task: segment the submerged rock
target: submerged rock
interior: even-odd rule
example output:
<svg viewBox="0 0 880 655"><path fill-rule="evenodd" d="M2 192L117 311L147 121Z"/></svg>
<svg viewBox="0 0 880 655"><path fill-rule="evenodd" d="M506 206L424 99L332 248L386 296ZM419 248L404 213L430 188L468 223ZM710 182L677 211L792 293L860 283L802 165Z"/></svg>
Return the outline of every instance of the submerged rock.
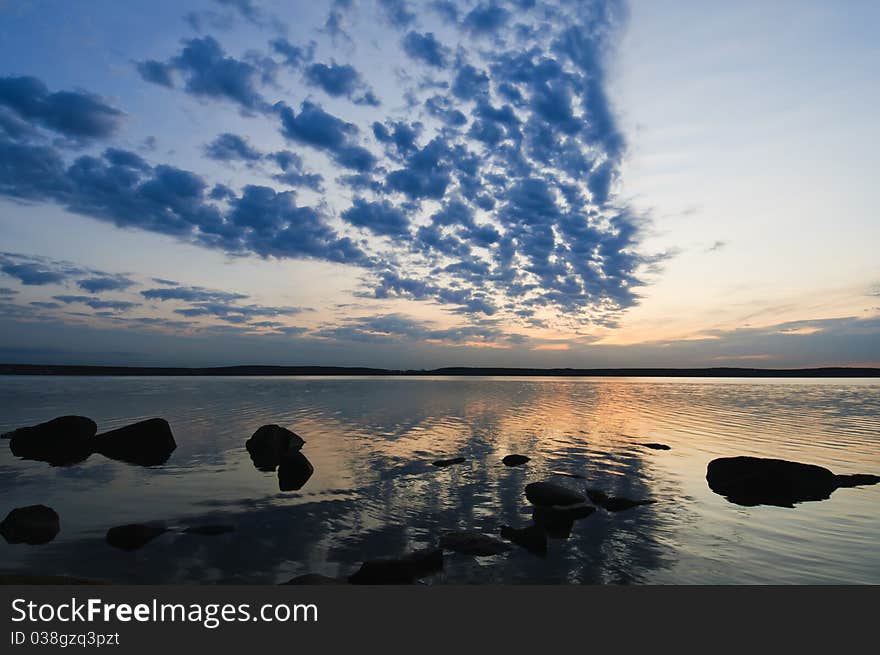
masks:
<svg viewBox="0 0 880 655"><path fill-rule="evenodd" d="M322 575L323 574L309 573L294 577L288 581L280 584L285 585L340 585L345 584L345 581L340 579Z"/></svg>
<svg viewBox="0 0 880 655"><path fill-rule="evenodd" d="M176 444L168 422L160 418L152 418L100 434L95 439L95 451L112 459L143 466L152 466L164 464L176 448Z"/></svg>
<svg viewBox="0 0 880 655"><path fill-rule="evenodd" d="M519 454L513 454L505 456L502 460L502 463L507 466L512 467L521 465L526 463L530 461L529 457Z"/></svg>
<svg viewBox="0 0 880 655"><path fill-rule="evenodd" d="M285 428L274 424L261 426L248 440L245 445L256 468L262 471L275 471L285 455L301 450L305 442L299 435Z"/></svg>
<svg viewBox="0 0 880 655"><path fill-rule="evenodd" d="M533 505L542 506L562 506L579 504L585 502L586 498L581 494L565 486L549 481L542 481L529 484L525 488L525 493L527 498Z"/></svg>
<svg viewBox="0 0 880 655"><path fill-rule="evenodd" d="M106 542L110 545L116 548L127 551L133 551L139 549L155 538L169 531L165 525L161 524L130 524L119 526L109 529L106 535Z"/></svg>
<svg viewBox="0 0 880 655"><path fill-rule="evenodd" d="M399 559L380 559L363 562L359 570L347 579L351 584L411 584L417 580L429 576L443 569L443 553L441 548L417 551Z"/></svg>
<svg viewBox="0 0 880 655"><path fill-rule="evenodd" d="M746 506L769 505L784 507L791 507L800 502L826 500L837 488L878 484L880 476L863 474L851 475L836 475L824 467L783 460L741 456L715 459L708 464L706 477L709 487L715 492L733 503Z"/></svg>
<svg viewBox="0 0 880 655"><path fill-rule="evenodd" d="M0 524L0 534L9 544L19 544L38 545L48 543L56 537L60 530L60 522L58 514L52 508L42 505L32 505L13 509Z"/></svg>
<svg viewBox="0 0 880 655"><path fill-rule="evenodd" d="M206 536L215 536L228 533L235 531L235 527L230 525L202 525L198 526L191 526L183 530L184 533Z"/></svg>
<svg viewBox="0 0 880 655"><path fill-rule="evenodd" d="M432 462L432 465L438 467L446 467L458 464L464 463L467 459L463 457L457 457L449 459L439 460Z"/></svg>
<svg viewBox="0 0 880 655"><path fill-rule="evenodd" d="M596 510L595 506L585 503L581 503L563 506L536 506L533 511L533 519L536 525L541 526L551 538L565 539L569 537L573 528L575 521L586 518L593 514Z"/></svg>
<svg viewBox="0 0 880 655"><path fill-rule="evenodd" d="M534 524L524 528L514 528L506 525L501 527L500 536L522 547L529 552L542 557L546 556L548 548L548 543L546 530L538 524Z"/></svg>
<svg viewBox="0 0 880 655"><path fill-rule="evenodd" d="M278 466L278 473L279 489L282 491L296 491L302 488L310 478L314 472L314 468L309 460L300 451L288 452L283 456Z"/></svg>
<svg viewBox="0 0 880 655"><path fill-rule="evenodd" d="M650 449L659 450L669 450L672 448L666 444L658 443L641 443L642 446Z"/></svg>
<svg viewBox="0 0 880 655"><path fill-rule="evenodd" d="M10 440L10 449L16 457L47 462L54 466L61 466L73 464L83 461L92 454L94 443L94 436L97 430L97 424L90 418L70 415L58 417L41 424L19 428L2 436Z"/></svg>
<svg viewBox="0 0 880 655"><path fill-rule="evenodd" d="M460 532L450 532L441 536L440 543L441 548L464 554L476 556L490 556L500 554L512 550L508 544L494 537L477 532L462 531Z"/></svg>
<svg viewBox="0 0 880 655"><path fill-rule="evenodd" d="M615 497L609 496L601 490L593 489L587 489L588 496L592 502L606 510L612 512L619 512L639 506L656 503L658 501L651 499L647 499L635 500L623 497Z"/></svg>

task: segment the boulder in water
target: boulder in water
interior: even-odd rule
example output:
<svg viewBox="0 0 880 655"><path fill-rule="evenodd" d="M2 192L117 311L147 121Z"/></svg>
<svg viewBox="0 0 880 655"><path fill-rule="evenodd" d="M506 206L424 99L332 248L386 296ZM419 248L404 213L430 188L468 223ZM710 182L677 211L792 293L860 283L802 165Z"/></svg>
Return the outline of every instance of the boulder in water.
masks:
<svg viewBox="0 0 880 655"><path fill-rule="evenodd" d="M669 450L672 448L665 444L659 443L655 443L645 443L639 444L644 447L655 450Z"/></svg>
<svg viewBox="0 0 880 655"><path fill-rule="evenodd" d="M880 476L863 474L849 475L836 475L824 467L783 460L741 456L715 459L708 464L706 477L709 487L716 493L723 496L730 502L745 506L769 505L792 508L798 502L826 500L837 488L878 484Z"/></svg>
<svg viewBox="0 0 880 655"><path fill-rule="evenodd" d="M40 545L52 541L60 531L60 523L58 514L52 509L44 505L32 505L13 509L0 524L0 534L9 544L17 544Z"/></svg>
<svg viewBox="0 0 880 655"><path fill-rule="evenodd" d="M299 435L285 428L274 424L262 426L246 441L246 447L256 468L262 471L275 471L285 455L301 450L305 442Z"/></svg>
<svg viewBox="0 0 880 655"><path fill-rule="evenodd" d="M526 463L530 461L530 458L524 455L518 454L512 454L506 456L502 459L502 463L507 466L512 467L521 465Z"/></svg>
<svg viewBox="0 0 880 655"><path fill-rule="evenodd" d="M377 559L363 562L359 570L347 579L351 584L411 584L417 580L443 570L443 556L442 549L437 548L417 551L398 559Z"/></svg>
<svg viewBox="0 0 880 655"><path fill-rule="evenodd" d="M142 547L152 540L161 535L168 532L168 528L162 524L130 524L119 526L109 529L106 535L106 542L113 547L126 551L133 551Z"/></svg>
<svg viewBox="0 0 880 655"><path fill-rule="evenodd" d="M70 415L58 417L41 424L20 428L2 435L10 440L10 449L16 457L47 462L54 466L63 466L78 463L88 458L93 450L95 434L97 430L96 422L86 417Z"/></svg>
<svg viewBox="0 0 880 655"><path fill-rule="evenodd" d="M455 458L432 461L432 465L436 467L446 467L458 464L464 463L467 459L463 457L457 457Z"/></svg>
<svg viewBox="0 0 880 655"><path fill-rule="evenodd" d="M176 448L176 444L168 422L160 418L152 418L100 434L95 439L95 451L112 459L143 466L154 466L164 464Z"/></svg>
<svg viewBox="0 0 880 655"><path fill-rule="evenodd" d="M501 527L500 533L501 537L510 541L515 544L520 546L532 554L542 557L546 556L548 549L548 545L547 534L544 528L537 524L533 524L524 528L514 528L506 525Z"/></svg>
<svg viewBox="0 0 880 655"><path fill-rule="evenodd" d="M574 505L584 503L586 499L583 495L565 486L549 481L542 481L529 484L525 488L525 493L527 498L533 505L540 506L559 506Z"/></svg>
<svg viewBox="0 0 880 655"><path fill-rule="evenodd" d="M279 489L282 491L296 491L302 488L310 478L314 472L314 468L310 461L300 451L288 452L283 456L278 466L278 473Z"/></svg>
<svg viewBox="0 0 880 655"><path fill-rule="evenodd" d="M595 506L585 503L560 506L536 506L533 511L533 521L545 530L548 536L559 539L564 539L569 537L573 528L575 521L588 517L596 511Z"/></svg>
<svg viewBox="0 0 880 655"><path fill-rule="evenodd" d="M441 548L464 554L476 556L490 556L500 554L508 551L512 548L504 542L494 537L477 532L461 531L447 533L441 536L440 543Z"/></svg>
<svg viewBox="0 0 880 655"><path fill-rule="evenodd" d="M656 500L648 499L635 500L623 497L617 497L609 496L601 490L593 489L588 489L587 494L591 501L598 506L610 512L619 512L639 506L656 503Z"/></svg>

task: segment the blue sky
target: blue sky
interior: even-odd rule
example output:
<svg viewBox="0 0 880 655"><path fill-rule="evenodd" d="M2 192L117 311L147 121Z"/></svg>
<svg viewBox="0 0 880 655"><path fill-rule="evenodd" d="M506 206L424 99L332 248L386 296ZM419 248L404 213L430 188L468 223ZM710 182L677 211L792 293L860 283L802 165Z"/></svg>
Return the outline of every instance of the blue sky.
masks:
<svg viewBox="0 0 880 655"><path fill-rule="evenodd" d="M31 2L0 2L0 360L9 362L157 364L303 363L410 367L451 365L614 366L793 366L880 363L880 226L874 207L878 45L871 29L880 15L875 3L742 3L485 0L470 2L207 0L193 3Z"/></svg>

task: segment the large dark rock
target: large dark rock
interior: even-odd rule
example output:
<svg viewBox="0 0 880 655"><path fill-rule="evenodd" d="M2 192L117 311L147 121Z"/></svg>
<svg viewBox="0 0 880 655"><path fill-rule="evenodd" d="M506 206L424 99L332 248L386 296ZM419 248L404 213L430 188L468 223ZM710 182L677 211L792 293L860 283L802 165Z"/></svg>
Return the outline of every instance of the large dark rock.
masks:
<svg viewBox="0 0 880 655"><path fill-rule="evenodd" d="M540 506L562 506L579 504L585 502L586 498L581 494L565 486L549 481L542 481L529 484L525 488L525 493L527 498L533 505Z"/></svg>
<svg viewBox="0 0 880 655"><path fill-rule="evenodd" d="M160 418L151 418L95 436L95 451L112 459L143 466L152 466L164 464L176 448L176 444L168 422Z"/></svg>
<svg viewBox="0 0 880 655"><path fill-rule="evenodd" d="M297 576L281 584L286 585L340 585L345 584L345 581L340 579L322 575L323 574L309 573Z"/></svg>
<svg viewBox="0 0 880 655"><path fill-rule="evenodd" d="M282 491L296 491L302 488L310 478L314 472L314 468L309 460L300 451L288 452L283 456L278 466L278 473L279 489Z"/></svg>
<svg viewBox="0 0 880 655"><path fill-rule="evenodd" d="M530 461L530 458L524 455L518 454L513 454L505 456L502 460L503 464L510 467L517 466L524 464Z"/></svg>
<svg viewBox="0 0 880 655"><path fill-rule="evenodd" d="M619 512L639 506L656 503L656 500L650 499L645 499L635 500L624 497L613 497L598 489L587 489L588 496L592 502L610 512Z"/></svg>
<svg viewBox="0 0 880 655"><path fill-rule="evenodd" d="M92 419L80 416L61 416L41 424L19 428L2 436L10 440L10 448L14 456L47 462L56 467L73 464L83 461L92 453L97 425Z"/></svg>
<svg viewBox="0 0 880 655"><path fill-rule="evenodd" d="M262 471L275 471L285 455L301 450L305 442L299 435L285 428L274 424L261 426L247 441L246 447L255 467Z"/></svg>
<svg viewBox="0 0 880 655"><path fill-rule="evenodd" d="M669 450L672 448L665 444L659 443L655 443L642 443L641 445L644 447L655 450Z"/></svg>
<svg viewBox="0 0 880 655"><path fill-rule="evenodd" d="M446 467L458 464L464 463L467 459L463 457L457 457L455 458L432 461L432 465L436 467Z"/></svg>
<svg viewBox="0 0 880 655"><path fill-rule="evenodd" d="M443 570L443 554L441 548L417 551L398 559L380 559L363 562L359 570L347 579L351 584L411 584L417 580Z"/></svg>
<svg viewBox="0 0 880 655"><path fill-rule="evenodd" d="M837 488L877 484L880 480L878 476L865 474L849 475L836 475L824 467L783 460L741 456L713 460L708 464L706 479L711 489L731 502L746 506L769 505L792 508L798 502L826 500Z"/></svg>
<svg viewBox="0 0 880 655"><path fill-rule="evenodd" d="M548 536L559 539L565 539L569 537L573 528L575 521L588 517L596 511L595 506L583 503L563 506L536 506L533 511L533 519L535 524L543 528Z"/></svg>
<svg viewBox="0 0 880 655"><path fill-rule="evenodd" d="M52 509L43 505L32 505L13 509L0 524L0 534L8 543L13 544L25 543L31 545L38 545L48 543L56 537L60 530L60 523L58 514Z"/></svg>
<svg viewBox="0 0 880 655"><path fill-rule="evenodd" d="M109 529L106 535L106 542L110 545L116 548L127 551L133 551L142 547L152 540L169 531L165 525L161 524L130 524L119 526Z"/></svg>
<svg viewBox="0 0 880 655"><path fill-rule="evenodd" d="M477 532L463 531L459 532L450 532L441 536L440 543L441 548L464 554L476 556L490 556L500 554L508 551L512 548L504 542L494 537Z"/></svg>
<svg viewBox="0 0 880 655"><path fill-rule="evenodd" d="M546 556L548 549L548 543L546 530L541 526L537 524L533 524L524 528L514 528L506 525L501 527L500 534L503 538L522 547L532 554L542 557Z"/></svg>

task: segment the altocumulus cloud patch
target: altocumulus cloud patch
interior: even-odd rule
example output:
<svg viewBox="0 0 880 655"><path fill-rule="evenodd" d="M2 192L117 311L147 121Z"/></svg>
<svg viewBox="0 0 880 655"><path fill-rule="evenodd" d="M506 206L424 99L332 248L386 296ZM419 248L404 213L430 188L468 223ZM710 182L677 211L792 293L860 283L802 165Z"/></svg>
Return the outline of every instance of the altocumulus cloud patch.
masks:
<svg viewBox="0 0 880 655"><path fill-rule="evenodd" d="M252 47L235 50L209 20L200 22L198 37L184 37L163 58L134 58L133 72L143 84L157 85L258 122L276 143L258 147L236 128L203 141L199 154L206 160L243 163L261 181L236 186L188 166L147 159L117 143L96 144L120 137L128 113L89 91L54 89L25 73L0 79L0 194L24 202L49 202L120 227L148 230L237 255L317 259L362 270L360 296L438 303L464 316L475 329L489 315L537 326L560 316L580 324L611 324L621 312L637 303L643 272L658 259L640 252L640 220L614 194L627 146L607 96L606 60L611 56L625 16L623 4L611 0L540 2L432 2L422 11L406 0L378 0L375 14L348 2L332 2L308 39L290 40L282 20L251 2L219 2L216 9L258 28ZM59 275L30 263L10 262L3 271L29 285ZM90 293L125 288L125 279L94 277L80 281L79 288ZM246 313L225 311L216 298L185 309L239 321ZM364 67L358 54L376 47L394 66ZM342 34L352 41L349 54L330 46ZM387 36L380 41L358 38L371 30ZM331 180L314 171L328 168L336 172ZM82 153L81 143L95 144Z"/></svg>

